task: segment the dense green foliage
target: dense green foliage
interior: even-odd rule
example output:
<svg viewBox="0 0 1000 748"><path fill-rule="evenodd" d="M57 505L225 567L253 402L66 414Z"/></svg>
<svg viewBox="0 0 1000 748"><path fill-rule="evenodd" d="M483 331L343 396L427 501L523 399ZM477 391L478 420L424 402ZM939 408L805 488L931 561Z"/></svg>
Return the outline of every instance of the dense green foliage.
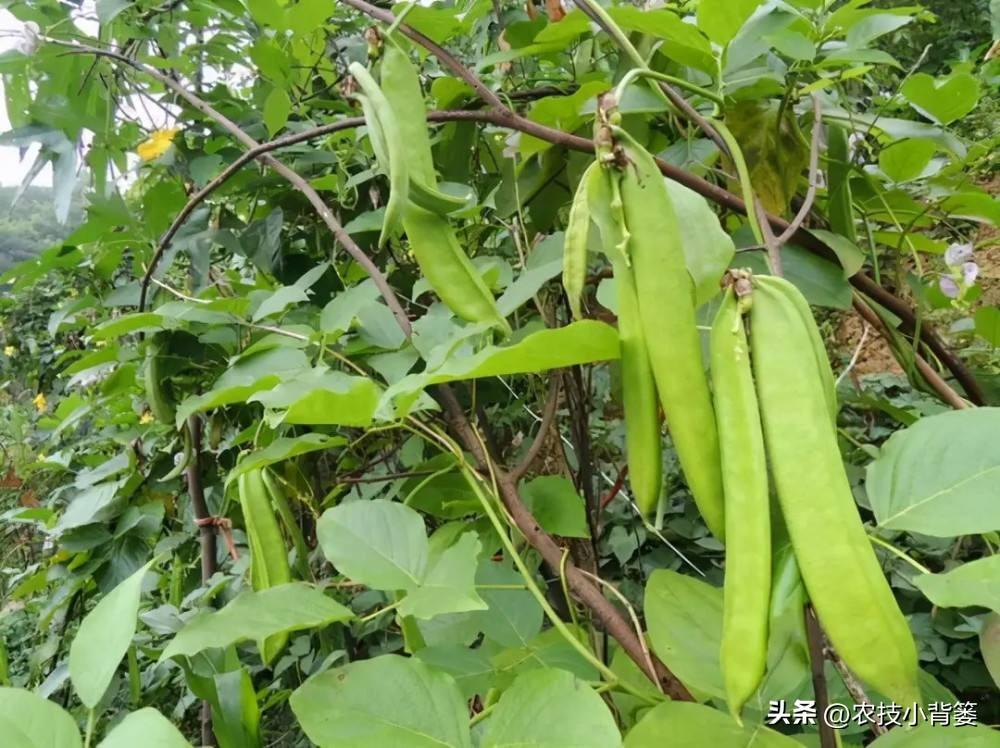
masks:
<svg viewBox="0 0 1000 748"><path fill-rule="evenodd" d="M695 309L705 351L726 268L775 272L775 256L818 320L822 345L792 350L814 392L828 392L826 355L836 380L835 429L823 468L849 480L848 517L863 519L849 549L892 594L917 648L922 708L971 703L981 724L1000 724L1000 512L996 498L1000 420L1000 206L996 194L999 59L986 60L999 10L990 2L675 0L655 9L589 0L565 9L486 0L393 6L402 26L360 0L98 1L95 20L69 3L30 0L5 6L26 26L20 48L0 56L11 129L0 143L42 146L36 166L53 165L54 189L28 188L0 224L0 400L0 743L29 746L133 745L308 746L823 746L830 745L815 723L763 725L772 704L820 697L850 706L888 700L805 628L806 593L779 524L775 524L768 639L755 654L767 673L734 721L720 658L728 550L702 519L690 485L723 481L693 454L703 445L683 387L700 377L696 326L678 317ZM691 298L675 297L657 272L636 275L666 426L658 427L654 385L630 371L622 280L634 263L621 226L646 232L636 272L655 263L659 227ZM863 719L840 731L844 747L998 746L997 731L969 726L956 710L939 725L881 732ZM617 133L596 154L623 171L627 206L606 199L582 229L567 226L596 131ZM805 203L804 228L776 243L739 196L789 221ZM653 203L636 207L647 175L629 172L647 149L669 177ZM808 573L826 573L819 617L838 602L819 546ZM624 420L645 380L646 438ZM249 147L278 137L286 141L233 168ZM616 87L617 113L599 107L596 97ZM690 372L670 398L678 357ZM681 105L660 95L657 79L670 81ZM842 616L830 636L855 644ZM649 316L658 292L670 318Z"/></svg>

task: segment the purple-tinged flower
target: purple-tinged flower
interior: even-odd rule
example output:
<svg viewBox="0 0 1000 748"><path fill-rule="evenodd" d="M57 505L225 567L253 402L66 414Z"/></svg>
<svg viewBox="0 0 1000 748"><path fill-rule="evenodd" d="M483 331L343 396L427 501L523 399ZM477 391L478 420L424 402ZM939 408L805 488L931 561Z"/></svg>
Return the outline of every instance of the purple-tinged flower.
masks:
<svg viewBox="0 0 1000 748"><path fill-rule="evenodd" d="M962 264L962 273L963 281L966 286L970 286L974 284L979 272L979 266L974 262L969 261Z"/></svg>
<svg viewBox="0 0 1000 748"><path fill-rule="evenodd" d="M939 281L939 287L943 294L949 298L956 299L959 297L961 291L958 285L954 279L947 276L942 276Z"/></svg>
<svg viewBox="0 0 1000 748"><path fill-rule="evenodd" d="M947 247L944 257L945 263L950 266L956 267L973 259L973 247L971 243L962 244L958 243L953 243Z"/></svg>

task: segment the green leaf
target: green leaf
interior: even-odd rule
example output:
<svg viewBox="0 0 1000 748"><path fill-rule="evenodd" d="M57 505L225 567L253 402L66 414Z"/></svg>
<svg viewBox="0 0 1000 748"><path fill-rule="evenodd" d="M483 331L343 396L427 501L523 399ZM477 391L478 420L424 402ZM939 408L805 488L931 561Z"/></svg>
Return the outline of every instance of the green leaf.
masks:
<svg viewBox="0 0 1000 748"><path fill-rule="evenodd" d="M158 711L151 707L146 707L127 715L107 736L99 745L99 748L132 748L140 744L145 748L191 748L191 744L186 740L178 729Z"/></svg>
<svg viewBox="0 0 1000 748"><path fill-rule="evenodd" d="M619 355L617 331L605 323L592 320L582 320L560 328L545 329L528 335L516 343L506 346L488 346L476 354L466 357L455 356L447 360L445 364L430 372L409 375L387 389L383 397L383 403L395 403L400 410L405 412L424 388L446 382L523 373L531 373L598 361L618 359Z"/></svg>
<svg viewBox="0 0 1000 748"><path fill-rule="evenodd" d="M723 230L718 217L705 198L670 178L665 180L679 227L687 267L695 286L696 305L700 305L715 297L719 292L719 283L723 274L733 259L735 248L732 238Z"/></svg>
<svg viewBox="0 0 1000 748"><path fill-rule="evenodd" d="M327 559L343 574L355 582L381 590L410 590L418 586L423 579L428 560L429 550L423 520L417 512L405 505L385 500L361 501L345 503L324 512L319 521L317 530L319 543Z"/></svg>
<svg viewBox="0 0 1000 748"><path fill-rule="evenodd" d="M613 716L599 695L588 685L567 672L555 669L539 669L522 673L503 694L487 723L485 733L480 744L482 748L562 748L569 745L575 748L618 748L621 744L621 738Z"/></svg>
<svg viewBox="0 0 1000 748"><path fill-rule="evenodd" d="M284 412L279 414L278 421L293 424L337 425L362 427L370 425L381 395L379 387L369 378L323 368L304 369L293 379L284 382L273 389L257 392L247 398L247 402L260 402L268 409Z"/></svg>
<svg viewBox="0 0 1000 748"><path fill-rule="evenodd" d="M487 609L487 605L476 592L475 581L477 561L481 548L481 543L474 532L467 532L457 542L443 551L437 559L431 560L427 573L418 586L408 592L398 609L402 615L423 619L428 619L444 614Z"/></svg>
<svg viewBox="0 0 1000 748"><path fill-rule="evenodd" d="M869 748L945 748L1000 748L1000 733L984 726L954 727L932 726L925 725L914 728L903 728L893 729L870 744Z"/></svg>
<svg viewBox="0 0 1000 748"><path fill-rule="evenodd" d="M918 73L909 77L899 91L919 113L940 124L947 125L969 114L978 104L981 93L979 80L970 73L956 73L936 79L925 73Z"/></svg>
<svg viewBox="0 0 1000 748"><path fill-rule="evenodd" d="M850 309L852 301L852 289L845 276L844 268L796 245L786 245L781 252L785 277L801 291L811 305L842 309ZM735 256L732 266L739 267L748 267L756 274L770 274L765 255L761 252L740 252ZM852 256L848 253L844 261L853 262ZM838 242L834 246L843 247L842 243Z"/></svg>
<svg viewBox="0 0 1000 748"><path fill-rule="evenodd" d="M683 65L696 68L713 76L717 74L717 64L710 42L697 27L684 21L673 11L663 8L645 11L629 5L622 4L609 6L606 11L623 30L651 35L667 42L658 48L660 54Z"/></svg>
<svg viewBox="0 0 1000 748"><path fill-rule="evenodd" d="M480 629L489 640L506 647L526 647L541 631L544 615L541 607L530 591L523 587L524 579L508 565L488 559L482 560L476 576L476 584L485 586L479 593L489 607L488 611L475 614ZM487 588L498 585L511 586L511 589Z"/></svg>
<svg viewBox="0 0 1000 748"><path fill-rule="evenodd" d="M893 434L883 446L879 457L868 466L866 490L880 527L946 537L1000 530L1000 502L996 501L995 487L1000 476L1000 455L995 447L995 437L1000 431L1000 408L985 407L944 413L920 419L915 425Z"/></svg>
<svg viewBox="0 0 1000 748"><path fill-rule="evenodd" d="M276 634L313 628L347 620L353 617L351 611L327 596L319 589L307 583L289 583L258 591L246 590L220 610L201 613L190 621L174 637L161 655L161 661L178 656L192 656L206 649L226 647L247 640L261 641Z"/></svg>
<svg viewBox="0 0 1000 748"><path fill-rule="evenodd" d="M55 703L25 689L0 687L0 729L5 737L5 743L14 748L80 748L82 744L80 734L75 721L71 715ZM11 733L15 728L19 733L16 737L22 739L18 742Z"/></svg>
<svg viewBox="0 0 1000 748"><path fill-rule="evenodd" d="M421 661L433 668L452 676L460 687L464 698L470 699L477 695L485 694L489 689L496 672L484 648L480 647L474 649L458 644L440 644L422 648L414 655Z"/></svg>
<svg viewBox="0 0 1000 748"><path fill-rule="evenodd" d="M990 307L982 307L976 311L974 318L975 322L975 330L978 335L984 339L995 348L1000 346L1000 308L992 306Z"/></svg>
<svg viewBox="0 0 1000 748"><path fill-rule="evenodd" d="M985 664L995 684L1000 688L1000 614L992 613L984 619L980 635L980 646Z"/></svg>
<svg viewBox="0 0 1000 748"><path fill-rule="evenodd" d="M181 424L191 414L235 403L242 403L259 390L269 389L280 383L284 376L309 368L309 362L304 351L287 347L277 347L241 356L232 361L210 390L201 395L191 396L181 402L177 409L177 424Z"/></svg>
<svg viewBox="0 0 1000 748"><path fill-rule="evenodd" d="M991 556L963 564L945 573L931 574L920 574L911 580L934 605L941 607L959 608L968 607L987 607L1000 614L1000 556Z"/></svg>
<svg viewBox="0 0 1000 748"><path fill-rule="evenodd" d="M82 703L92 709L98 705L108 688L120 662L128 650L135 634L143 579L155 560L154 558L109 592L84 619L71 645L69 657L69 670L73 685Z"/></svg>
<svg viewBox="0 0 1000 748"><path fill-rule="evenodd" d="M566 537L586 538L590 537L583 500L579 495L572 483L563 476L554 475L537 477L522 486L522 497L526 505L541 526L546 532Z"/></svg>
<svg viewBox="0 0 1000 748"><path fill-rule="evenodd" d="M252 316L252 321L257 322L270 316L281 312L291 305L308 301L308 295L305 290L297 286L281 286L263 300Z"/></svg>
<svg viewBox="0 0 1000 748"><path fill-rule="evenodd" d="M906 182L919 178L923 173L937 149L937 144L929 139L921 138L898 140L882 150L879 155L879 165L882 170L893 182L900 183Z"/></svg>
<svg viewBox="0 0 1000 748"><path fill-rule="evenodd" d="M698 579L665 569L654 571L646 585L644 603L649 638L654 652L691 690L724 700L725 694L721 670L720 654L722 627L722 590Z"/></svg>
<svg viewBox="0 0 1000 748"><path fill-rule="evenodd" d="M268 95L263 106L263 120L270 136L273 136L284 127L288 120L292 104L287 92L282 87L274 87Z"/></svg>
<svg viewBox="0 0 1000 748"><path fill-rule="evenodd" d="M809 232L818 237L834 251L843 269L843 278L849 278L861 270L866 259L864 252L852 241L845 237L836 233L820 229L809 229Z"/></svg>
<svg viewBox="0 0 1000 748"><path fill-rule="evenodd" d="M291 694L290 704L306 735L320 748L356 748L360 746L404 746L408 748L471 748L467 706L453 678L430 668L418 660L391 655L384 655L324 672L311 678Z"/></svg>
<svg viewBox="0 0 1000 748"><path fill-rule="evenodd" d="M733 39L760 4L762 0L698 0L696 17L698 26L713 42L724 47Z"/></svg>
<svg viewBox="0 0 1000 748"><path fill-rule="evenodd" d="M279 437L263 449L257 450L243 458L229 473L226 480L227 484L235 480L241 475L247 472L272 465L311 452L330 449L346 444L347 440L340 436L331 436L314 432L309 432L297 437Z"/></svg>
<svg viewBox="0 0 1000 748"><path fill-rule="evenodd" d="M688 702L668 702L651 709L626 736L623 748L659 748L665 745L664 736L670 735L669 742L680 746L710 746L714 748L801 748L802 744L792 738L758 725L747 723L741 726L730 715L708 707Z"/></svg>

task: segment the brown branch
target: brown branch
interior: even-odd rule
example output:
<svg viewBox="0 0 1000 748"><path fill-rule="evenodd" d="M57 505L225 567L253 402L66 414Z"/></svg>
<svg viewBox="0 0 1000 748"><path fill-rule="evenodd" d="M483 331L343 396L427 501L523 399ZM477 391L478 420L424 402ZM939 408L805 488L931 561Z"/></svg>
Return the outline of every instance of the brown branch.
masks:
<svg viewBox="0 0 1000 748"><path fill-rule="evenodd" d="M185 472L187 488L191 501L192 511L199 534L202 584L207 584L217 569L216 556L217 552L215 527L211 524L212 517L206 504L200 472L202 439L202 425L199 416L193 415L188 418L186 425L191 441L191 457ZM210 703L205 699L202 703L200 718L201 741L204 746L212 746L216 744L212 724L212 712Z"/></svg>
<svg viewBox="0 0 1000 748"><path fill-rule="evenodd" d="M438 44L407 24L402 23L397 27L398 31L429 51L458 77L464 81L474 89L482 100L492 107L499 109L506 109L505 105L498 95L464 65ZM396 19L392 12L372 5L364 0L339 0L372 18L391 25Z"/></svg>
<svg viewBox="0 0 1000 748"><path fill-rule="evenodd" d="M811 605L806 605L804 612L816 709L817 722L819 731L821 748L837 748L838 744L834 728L826 722L825 718L830 702L825 675L824 634L816 617Z"/></svg>
<svg viewBox="0 0 1000 748"><path fill-rule="evenodd" d="M964 409L969 407L969 403L964 400L918 352L914 350L914 362L919 372L944 402L956 409ZM855 310L887 340L891 339L885 324L878 314L861 299L856 294L853 303Z"/></svg>
<svg viewBox="0 0 1000 748"><path fill-rule="evenodd" d="M553 424L558 408L560 389L560 377L558 372L552 372L550 383L544 410L539 425L538 431L533 441L521 462L510 470L510 476L515 483L521 479L531 467L545 443Z"/></svg>
<svg viewBox="0 0 1000 748"><path fill-rule="evenodd" d="M621 646L628 655L667 695L676 700L692 701L693 697L684 685L657 658L652 658L653 668L651 673L644 645L626 618L604 595L598 586L591 582L571 560L565 558L563 550L541 527L522 502L512 475L504 470L494 468L501 501L518 529L552 569L564 569L567 584L577 598L591 610L607 631ZM439 385L434 392L442 407L449 426L482 469L488 465L488 457L484 454L481 442L463 412L452 390L446 385Z"/></svg>
<svg viewBox="0 0 1000 748"><path fill-rule="evenodd" d="M857 705L871 705L872 703L863 686L849 669L843 660L829 644L825 649L825 654L838 672L848 692ZM869 719L869 723L875 735L879 736L888 732L888 728L883 725L872 715ZM869 713L874 715L874 709Z"/></svg>

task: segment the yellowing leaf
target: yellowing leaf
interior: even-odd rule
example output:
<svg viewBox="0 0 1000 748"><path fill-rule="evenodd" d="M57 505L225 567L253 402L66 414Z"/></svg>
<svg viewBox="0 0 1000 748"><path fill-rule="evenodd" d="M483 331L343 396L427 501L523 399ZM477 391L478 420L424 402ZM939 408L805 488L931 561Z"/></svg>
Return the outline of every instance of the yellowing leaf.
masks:
<svg viewBox="0 0 1000 748"><path fill-rule="evenodd" d="M153 131L148 139L136 147L136 152L143 161L149 161L157 159L165 153L169 149L176 134L180 131L179 128L167 128Z"/></svg>

